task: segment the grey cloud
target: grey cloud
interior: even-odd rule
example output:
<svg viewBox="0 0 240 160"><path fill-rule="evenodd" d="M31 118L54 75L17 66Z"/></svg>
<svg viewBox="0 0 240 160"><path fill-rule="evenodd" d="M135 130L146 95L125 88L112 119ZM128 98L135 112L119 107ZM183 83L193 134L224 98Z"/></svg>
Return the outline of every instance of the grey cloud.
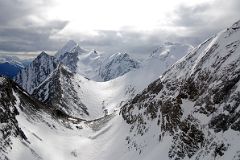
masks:
<svg viewBox="0 0 240 160"><path fill-rule="evenodd" d="M1 43L0 44L0 50L7 51L40 51L44 49L49 50L56 50L59 46L56 40L51 39L50 36L56 32L63 29L67 24L67 22L57 21L53 22L52 22L47 25L39 27L35 26L33 27L25 27L27 28L21 27L1 27L0 30Z"/></svg>
<svg viewBox="0 0 240 160"><path fill-rule="evenodd" d="M0 0L0 50L8 52L34 52L43 50L54 51L60 48L67 40L72 39L76 40L83 47L89 49L96 49L108 53L125 52L142 55L145 54L150 54L155 48L159 46L161 42L170 41L188 43L193 45L197 45L210 36L231 25L233 22L238 20L240 13L239 7L240 5L240 0L216 0L212 3L208 3L199 5L192 6L182 5L175 9L174 17L169 17L169 27L176 28L177 32L165 30L159 26L159 29L155 30L150 33L145 32L135 31L131 28L123 28L119 31L109 31L99 30L95 36L83 34L84 33L74 33L70 35L53 39L54 35L63 29L69 23L66 21L46 21L45 25L38 25L28 17L32 15L44 19L44 17L40 14L51 5L51 0L39 0L36 6L36 2L27 0ZM184 28L184 30L177 30L179 28ZM176 33L181 31L181 34Z"/></svg>
<svg viewBox="0 0 240 160"><path fill-rule="evenodd" d="M177 15L177 19L176 19L173 21L175 25L179 26L190 27L195 27L203 24L206 23L207 17L205 18L203 18L203 13L209 9L210 5L208 4L202 4L200 5L191 7L184 5L178 6L180 7L176 9L175 14Z"/></svg>
<svg viewBox="0 0 240 160"><path fill-rule="evenodd" d="M48 8L51 4L51 0L48 1L46 0L31 1L25 0L0 0L0 49L2 52L6 51L19 52L24 51L28 52L45 50L56 50L59 46L58 40L51 39L50 37L63 29L68 23L67 21L51 20L45 20L42 14L46 8ZM32 16L40 19L45 22L40 25L29 18Z"/></svg>
<svg viewBox="0 0 240 160"><path fill-rule="evenodd" d="M210 36L229 26L236 21L240 19L239 14L240 16L240 9L239 11L240 1L238 0L216 0L212 3L207 3L199 5L193 6L182 5L178 7L175 11L175 16L177 16L177 18L172 21L174 27L183 27L191 34L186 34L186 36L178 37L179 38L189 42L190 43L195 45L199 43Z"/></svg>
<svg viewBox="0 0 240 160"><path fill-rule="evenodd" d="M96 48L111 53L120 51L125 52L137 54L148 54L152 52L152 50L159 46L161 42L169 41L185 43L195 46L202 42L206 39L223 29L229 26L233 23L238 20L240 13L238 6L240 6L240 0L216 0L211 3L207 3L193 6L182 5L175 9L174 17L169 17L169 27L177 28L176 29L177 32L161 29L161 25L157 31L156 29L153 33L137 32L124 30L120 31L97 31L98 36L89 37L85 37L82 34L70 36L73 38L80 41L80 45L84 47L92 48ZM184 28L184 30L180 29Z"/></svg>
<svg viewBox="0 0 240 160"><path fill-rule="evenodd" d="M79 42L80 46L82 46L88 49L90 49L94 48L100 51L105 51L103 52L107 53L126 52L132 54L149 54L156 48L160 46L163 37L165 37L166 36L162 32L151 34L146 33L142 32L124 31L95 31L99 34L96 35L98 36L86 37L82 34L78 34L72 35L70 37L75 40Z"/></svg>

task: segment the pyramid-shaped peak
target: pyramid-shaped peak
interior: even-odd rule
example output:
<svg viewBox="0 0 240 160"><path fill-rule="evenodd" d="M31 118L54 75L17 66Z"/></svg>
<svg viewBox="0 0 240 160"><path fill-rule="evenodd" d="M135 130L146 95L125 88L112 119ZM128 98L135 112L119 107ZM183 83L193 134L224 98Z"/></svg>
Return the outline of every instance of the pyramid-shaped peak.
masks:
<svg viewBox="0 0 240 160"><path fill-rule="evenodd" d="M49 57L51 55L49 55L44 51L42 51L37 57L36 59L38 59L42 57Z"/></svg>
<svg viewBox="0 0 240 160"><path fill-rule="evenodd" d="M58 58L59 57L67 52L72 52L70 51L74 50L74 48L75 48L79 45L73 40L69 40L62 48L58 50L55 56Z"/></svg>
<svg viewBox="0 0 240 160"><path fill-rule="evenodd" d="M39 54L42 55L49 55L44 51L43 51Z"/></svg>
<svg viewBox="0 0 240 160"><path fill-rule="evenodd" d="M87 52L85 50L81 48L77 43L75 47L73 47L73 49L68 52L73 53L77 53L75 52L79 53L82 53Z"/></svg>

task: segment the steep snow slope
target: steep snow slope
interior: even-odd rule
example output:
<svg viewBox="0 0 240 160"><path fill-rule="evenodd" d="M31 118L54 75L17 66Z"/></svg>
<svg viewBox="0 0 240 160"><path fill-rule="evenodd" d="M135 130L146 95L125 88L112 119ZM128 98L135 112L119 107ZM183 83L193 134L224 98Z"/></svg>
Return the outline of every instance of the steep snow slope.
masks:
<svg viewBox="0 0 240 160"><path fill-rule="evenodd" d="M100 65L101 65L104 58L104 55L101 54L96 51L97 50L93 50L85 54L83 54L78 56L77 69L77 73L90 79L94 80L98 79L98 72Z"/></svg>
<svg viewBox="0 0 240 160"><path fill-rule="evenodd" d="M16 151L20 153L23 160L24 154L30 154L36 158L33 159L37 159L34 149L33 151L29 146L30 143L27 138L21 127L19 126L20 124L17 118L21 112L27 116L25 118L29 120L33 119L36 121L40 120L43 115L42 110L46 113L50 112L42 103L32 98L14 82L6 78L0 77L0 132L0 159L18 159L14 157L14 153L11 157L11 152ZM23 155L22 151L25 151Z"/></svg>
<svg viewBox="0 0 240 160"><path fill-rule="evenodd" d="M32 63L31 63L19 72L17 76L14 78L17 83L30 93L32 93L32 92L34 89L36 87L45 80L56 67L57 65L57 63L54 57L52 56L50 56L44 52L42 52L38 57L34 59Z"/></svg>
<svg viewBox="0 0 240 160"><path fill-rule="evenodd" d="M144 152L149 147L141 147L149 145L148 141L144 141L144 139L154 139L155 142L160 141L156 146L166 145L163 142L170 137L170 142L166 151L169 159L239 159L240 147L238 142L239 138L239 134L240 118L239 114L240 106L239 96L240 90L240 69L239 65L240 61L240 20L229 28L221 32L204 42L175 64L157 80L149 85L143 92L135 97L123 107L121 113L126 122L131 126L129 138L129 146L140 152Z"/></svg>

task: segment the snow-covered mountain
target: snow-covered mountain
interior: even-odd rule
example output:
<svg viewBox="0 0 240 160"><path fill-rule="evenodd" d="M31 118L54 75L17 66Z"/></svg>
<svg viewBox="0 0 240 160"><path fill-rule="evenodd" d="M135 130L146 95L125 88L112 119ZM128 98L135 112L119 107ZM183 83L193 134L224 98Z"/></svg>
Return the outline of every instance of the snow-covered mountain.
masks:
<svg viewBox="0 0 240 160"><path fill-rule="evenodd" d="M54 159L63 160L67 159L108 160L124 160L128 159L135 160L156 160L160 158L166 160L189 160L212 159L223 160L227 159L238 160L240 156L239 134L240 130L240 39L240 20L230 27L207 40L194 49L190 46L176 43L165 43L153 52L148 59L141 63L138 67L108 81L100 82L89 79L88 75L94 77L99 70L93 67L95 65L100 66L112 61L113 64L103 70L111 68L116 71L126 63L125 54L114 55L112 59L108 56L104 57L94 50L90 52L68 51L59 57L77 57L76 63L74 58L66 58L64 63L57 62L56 57L52 57L43 53L29 65L30 70L23 73L35 81L39 84L32 88L32 96L14 82L6 78L0 77L0 159L39 159L50 160ZM40 80L40 75L46 78L40 81L36 81L37 76ZM71 68L70 64L75 64L77 68ZM179 60L177 60L189 51L191 51ZM38 74L32 74L34 70ZM82 74L79 68L83 69ZM47 69L50 65L51 70Z"/></svg>
<svg viewBox="0 0 240 160"><path fill-rule="evenodd" d="M193 50L175 64L157 80L152 83L141 93L136 96L123 107L121 112L124 119L131 127L130 131L131 133L127 138L129 146L140 153L148 151L148 147L152 146L148 141L155 141L155 147L160 149L158 151L163 159L239 159L239 134L240 118L239 114L240 72L240 20L229 28L219 33L206 41Z"/></svg>
<svg viewBox="0 0 240 160"><path fill-rule="evenodd" d="M132 69L136 69L140 67L140 62L137 61L132 58L126 53L116 53L118 54L114 54L106 58L101 65L99 69L99 75L98 75L103 81L107 81L123 75L128 72L132 70Z"/></svg>
<svg viewBox="0 0 240 160"><path fill-rule="evenodd" d="M14 78L16 82L20 85L31 94L34 89L35 88L47 78L57 66L57 61L54 56L49 56L47 53L43 52L35 58L32 62L19 72L15 78Z"/></svg>
<svg viewBox="0 0 240 160"><path fill-rule="evenodd" d="M126 53L119 53L108 56L99 53L95 50L88 51L84 49L81 48L75 41L71 40L64 45L62 49L61 49L56 53L55 57L72 71L72 72L77 73L90 79L92 79L98 81L105 81L110 80L123 75L133 69L139 68L140 64L138 61L132 58Z"/></svg>
<svg viewBox="0 0 240 160"><path fill-rule="evenodd" d="M98 74L100 65L101 65L103 60L105 56L101 54L95 50L91 50L91 51L85 54L78 56L77 68L77 73L90 79L95 80L99 80Z"/></svg>
<svg viewBox="0 0 240 160"><path fill-rule="evenodd" d="M170 49L168 56L163 57L151 55L142 65L127 54L118 53L111 56L106 56L99 53L95 50L88 52L79 52L74 50L74 47L78 47L76 42L73 48L70 48L75 52L67 52L59 57L57 62L56 58L49 56L44 52L40 55L25 69L17 76L17 83L21 77L26 77L20 85L24 88L36 98L46 103L54 106L62 110L71 115L78 117L90 119L99 117L103 112L103 108L113 111L115 107L131 98L144 89L150 83L156 79L166 70L169 65L177 60L174 56L179 56L178 48L186 54L190 47L185 45L178 45L171 44L170 47L165 44L166 48L176 48L174 49ZM94 82L97 78L99 81L112 79L111 81L103 82ZM62 67L56 69L56 65L60 63ZM49 65L38 66L47 63ZM41 55L46 58L42 60ZM97 100L91 97L98 97ZM167 66L166 63L171 58ZM42 79L38 78L41 74ZM94 103L89 103L88 101L92 101ZM158 54L162 54L159 50ZM163 53L166 50L162 50ZM107 88L113 88L110 90Z"/></svg>

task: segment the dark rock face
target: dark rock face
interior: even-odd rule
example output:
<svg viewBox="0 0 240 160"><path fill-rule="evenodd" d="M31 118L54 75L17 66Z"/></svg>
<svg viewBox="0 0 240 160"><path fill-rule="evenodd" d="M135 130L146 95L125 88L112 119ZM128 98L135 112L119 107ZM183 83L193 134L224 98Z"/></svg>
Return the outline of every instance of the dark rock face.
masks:
<svg viewBox="0 0 240 160"><path fill-rule="evenodd" d="M201 130L197 123L192 124L194 120L190 120L192 119L190 118L180 122L179 128L179 132L173 135L173 143L169 151L169 157L172 159L179 159L187 157L189 158L193 156L200 148L204 146L204 142L205 138L204 135Z"/></svg>
<svg viewBox="0 0 240 160"><path fill-rule="evenodd" d="M144 136L152 126L159 127L158 132L154 132L155 135L159 135L160 144L166 135L172 136L172 144L169 150L169 159L182 159L195 157L195 159L206 159L212 157L222 157L228 150L229 146L226 139L230 137L221 138L215 137L215 133L221 132L225 133L235 131L239 132L240 114L240 104L239 100L240 90L240 45L239 41L240 33L240 29L234 24L231 28L220 34L208 40L195 49L183 59L174 65L164 73L162 77L151 84L142 93L138 95L122 107L121 114L124 119L131 127L132 137L127 139L132 142L138 136ZM199 118L200 115L206 118Z"/></svg>
<svg viewBox="0 0 240 160"><path fill-rule="evenodd" d="M19 114L17 110L14 105L15 105L16 98L13 95L11 87L11 82L6 79L2 77L1 76L1 81L0 96L1 97L0 102L0 123L1 125L0 130L1 134L0 139L0 154L3 159L7 159L6 153L8 148L11 148L12 141L11 140L11 136L18 137L18 136L23 139L27 138L26 137L18 126L18 123L15 116Z"/></svg>
<svg viewBox="0 0 240 160"><path fill-rule="evenodd" d="M61 64L59 64L55 71L52 74L48 79L37 88L34 90L32 96L41 101L51 106L55 109L61 110L62 111L69 115L76 116L90 115L88 114L87 108L81 101L77 93L76 88L74 88L76 82L73 81L74 74Z"/></svg>
<svg viewBox="0 0 240 160"><path fill-rule="evenodd" d="M55 57L47 55L45 52L43 52L35 59L34 59L32 63L31 63L19 72L17 76L14 79L17 83L29 93L31 94L34 89L35 88L47 78L57 66L57 61L55 58Z"/></svg>
<svg viewBox="0 0 240 160"><path fill-rule="evenodd" d="M38 158L35 159L41 159L34 150L30 147L30 143L28 139L21 128L19 127L19 123L17 117L21 115L25 117L27 121L32 122L42 122L51 128L55 127L47 121L45 116L50 117L57 122L58 119L64 119L64 120L69 118L69 116L62 112L41 102L34 98L30 95L17 84L13 81L7 78L0 77L0 159L8 160L8 152L12 150L13 142L17 141L24 145L30 150L32 154ZM66 124L61 124L64 125Z"/></svg>

